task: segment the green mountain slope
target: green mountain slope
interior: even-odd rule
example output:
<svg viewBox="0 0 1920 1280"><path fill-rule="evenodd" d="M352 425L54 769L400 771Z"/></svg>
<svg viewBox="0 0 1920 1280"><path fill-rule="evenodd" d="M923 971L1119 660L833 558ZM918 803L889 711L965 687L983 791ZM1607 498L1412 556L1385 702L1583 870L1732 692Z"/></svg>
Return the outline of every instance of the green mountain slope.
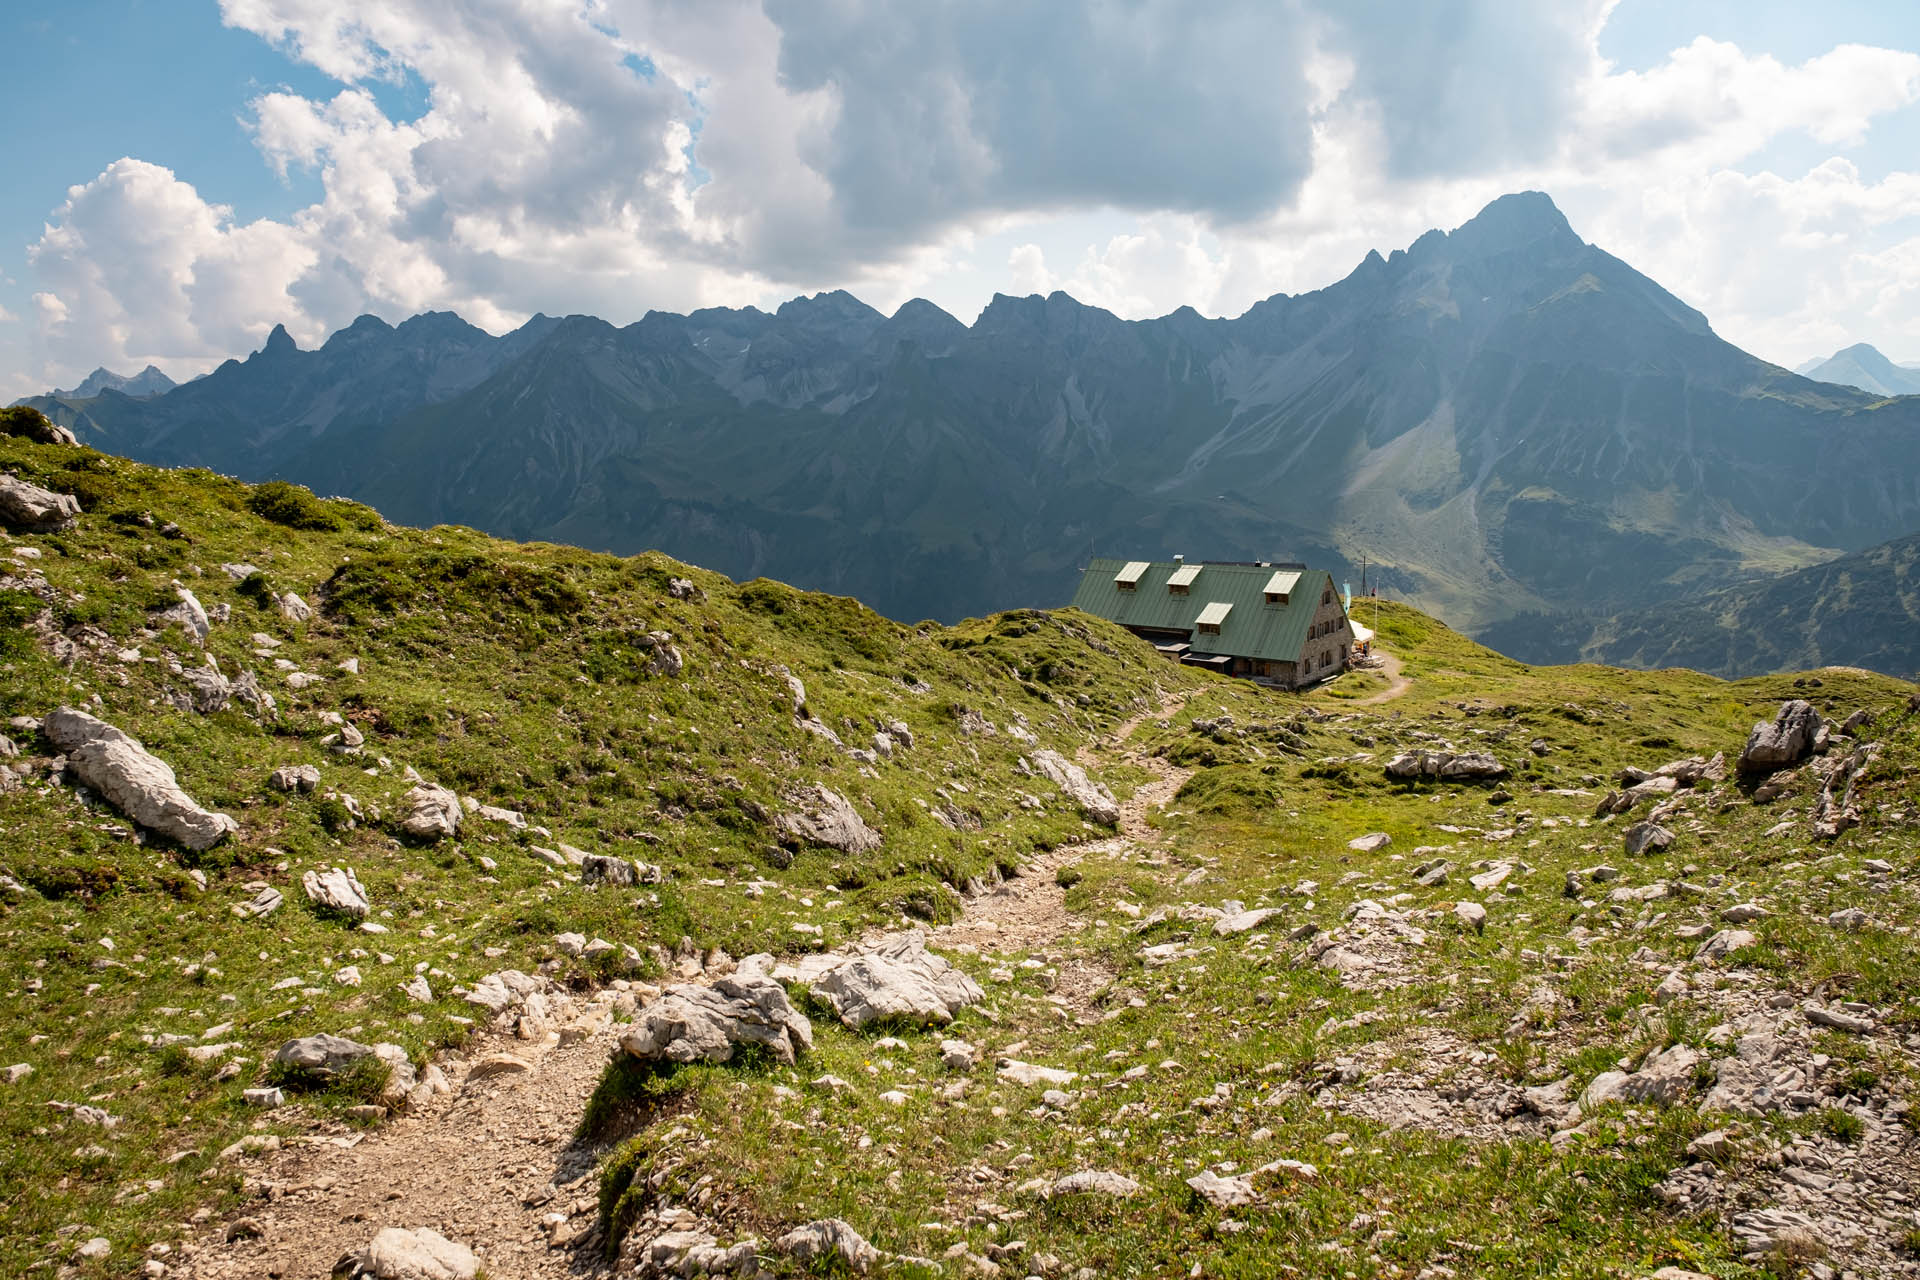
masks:
<svg viewBox="0 0 1920 1280"><path fill-rule="evenodd" d="M501 542L461 527L398 528L359 504L0 436L0 473L79 500L70 528L7 530L0 552L0 1158L0 1272L88 1276L326 1274L383 1228L434 1227L478 1250L487 1274L625 1276L672 1268L701 1240L736 1245L774 1276L819 1274L786 1233L838 1218L905 1274L1202 1275L1645 1274L1668 1264L1758 1280L1753 1232L1872 1277L1897 1273L1916 1131L1920 822L1906 784L1920 757L1913 685L1857 672L1725 682L1695 672L1526 667L1399 603L1367 608L1400 678L1355 671L1303 698L1177 668L1120 630L1069 609L905 628L851 600L718 575L664 558ZM745 1047L727 1061L639 1063L628 1042L752 951L787 963L913 925L977 988L940 1026L901 1014L855 1028L799 973L779 987L812 1031L792 1066ZM94 757L59 755L46 719L65 704L125 729L237 829L198 851L141 828L83 779ZM1708 764L1797 692L1830 727L1827 752L1759 781ZM280 1045L314 1032L396 1047L326 1080L272 1062ZM1499 779L1399 780L1384 766L1403 751L1490 756ZM309 902L303 876L350 869L371 903L364 920ZM416 786L470 800L451 834L407 827ZM1117 798L1118 819L1044 776L1074 757ZM1604 796L1621 772L1699 756L1630 797ZM594 883L590 855L647 863L639 884ZM844 799L838 835L808 816L822 786ZM511 991L504 970L538 996L495 1012L476 997ZM314 770L312 790L270 781L289 766ZM1751 1216L1789 1200L1809 1225Z"/></svg>
<svg viewBox="0 0 1920 1280"><path fill-rule="evenodd" d="M1686 667L1727 677L1829 666L1851 666L1910 677L1920 668L1920 536L1898 539L1862 552L1748 586L1729 588L1590 623L1577 620L1517 620L1495 631L1494 641L1528 626L1540 628L1533 644L1590 660L1637 667Z"/></svg>

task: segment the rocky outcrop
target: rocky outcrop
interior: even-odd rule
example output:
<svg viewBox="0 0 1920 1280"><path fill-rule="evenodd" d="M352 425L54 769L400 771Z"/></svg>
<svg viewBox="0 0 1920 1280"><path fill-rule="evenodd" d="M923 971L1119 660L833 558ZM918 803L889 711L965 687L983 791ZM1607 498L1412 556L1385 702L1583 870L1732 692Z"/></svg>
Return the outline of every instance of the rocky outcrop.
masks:
<svg viewBox="0 0 1920 1280"><path fill-rule="evenodd" d="M309 871L303 873L302 886L309 900L319 907L363 920L370 914L370 901L352 869L334 867L321 872Z"/></svg>
<svg viewBox="0 0 1920 1280"><path fill-rule="evenodd" d="M409 790L403 799L409 808L400 823L402 831L416 840L433 841L453 836L457 831L463 810L457 794L444 787L423 783Z"/></svg>
<svg viewBox="0 0 1920 1280"><path fill-rule="evenodd" d="M1771 773L1797 763L1812 753L1822 725L1821 714L1809 703L1799 698L1782 703L1774 721L1755 723L1738 760L1737 768L1741 773L1754 775Z"/></svg>
<svg viewBox="0 0 1920 1280"><path fill-rule="evenodd" d="M620 1037L621 1050L638 1059L673 1063L728 1062L741 1046L762 1046L775 1061L790 1066L812 1045L812 1027L807 1018L792 1007L784 988L767 973L771 957L749 957L735 973L718 978L712 985L680 984L667 988L660 999L642 1011L633 1028Z"/></svg>
<svg viewBox="0 0 1920 1280"><path fill-rule="evenodd" d="M171 768L122 731L86 713L63 706L45 718L44 732L57 748L66 754L68 769L138 825L195 850L207 850L240 828L232 816L203 809L180 787Z"/></svg>
<svg viewBox="0 0 1920 1280"><path fill-rule="evenodd" d="M796 968L796 978L831 1005L843 1023L856 1030L876 1021L899 1019L923 1025L946 1025L960 1009L983 999L983 991L968 975L926 950L926 934L915 930L886 937L877 943L850 954L804 958Z"/></svg>
<svg viewBox="0 0 1920 1280"><path fill-rule="evenodd" d="M1032 753L1031 765L1039 773L1051 781L1071 800L1076 804L1090 821L1110 826L1118 824L1120 814L1119 805L1107 787L1091 780L1080 766L1067 760L1057 752L1045 749Z"/></svg>
<svg viewBox="0 0 1920 1280"><path fill-rule="evenodd" d="M0 524L10 528L34 532L51 532L63 529L75 522L81 513L80 505L74 497L46 490L7 474L0 474Z"/></svg>
<svg viewBox="0 0 1920 1280"><path fill-rule="evenodd" d="M1481 752L1456 753L1432 750L1418 750L1400 753L1384 765L1387 777L1397 780L1490 780L1505 777L1508 771L1492 754Z"/></svg>
<svg viewBox="0 0 1920 1280"><path fill-rule="evenodd" d="M821 784L813 784L788 794L787 799L790 809L775 817L775 826L803 842L837 849L844 853L863 853L879 847L882 843L881 833L870 827L845 797Z"/></svg>

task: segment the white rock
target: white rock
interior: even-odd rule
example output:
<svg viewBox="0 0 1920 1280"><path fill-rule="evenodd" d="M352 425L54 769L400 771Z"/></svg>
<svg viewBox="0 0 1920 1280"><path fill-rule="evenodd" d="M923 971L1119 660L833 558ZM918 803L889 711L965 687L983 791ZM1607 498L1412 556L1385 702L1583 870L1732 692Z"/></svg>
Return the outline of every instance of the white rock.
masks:
<svg viewBox="0 0 1920 1280"><path fill-rule="evenodd" d="M1000 1078L1015 1084L1029 1087L1035 1085L1066 1086L1078 1078L1078 1073L1038 1065L1011 1058L1003 1058L998 1062L997 1073Z"/></svg>
<svg viewBox="0 0 1920 1280"><path fill-rule="evenodd" d="M850 802L836 792L820 784L814 784L789 793L786 800L791 809L776 816L775 825L790 835L809 843L837 849L844 853L862 853L880 847L883 836L867 824Z"/></svg>
<svg viewBox="0 0 1920 1280"><path fill-rule="evenodd" d="M643 1060L730 1062L738 1045L762 1044L777 1063L793 1065L799 1055L812 1047L811 1023L790 1004L784 988L764 971L771 957L748 957L734 973L721 977L710 986L683 984L668 987L659 999L642 1011L633 1028L620 1038L621 1050Z"/></svg>
<svg viewBox="0 0 1920 1280"><path fill-rule="evenodd" d="M805 1264L836 1258L856 1275L868 1275L882 1264L883 1255L844 1220L831 1218L810 1222L779 1237L775 1246L780 1252Z"/></svg>
<svg viewBox="0 0 1920 1280"><path fill-rule="evenodd" d="M0 474L0 523L10 527L38 532L56 531L72 524L81 515L81 506L75 497L44 489L10 475Z"/></svg>
<svg viewBox="0 0 1920 1280"><path fill-rule="evenodd" d="M456 793L444 787L424 783L411 788L403 798L409 810L401 821L402 830L413 839L433 841L456 834L463 811Z"/></svg>
<svg viewBox="0 0 1920 1280"><path fill-rule="evenodd" d="M1348 842L1348 847L1353 850L1363 852L1373 852L1386 847L1392 843L1390 835L1381 831L1360 836Z"/></svg>
<svg viewBox="0 0 1920 1280"><path fill-rule="evenodd" d="M388 1227L379 1231L358 1258L359 1274L374 1280L473 1280L479 1270L479 1261L467 1246L450 1240L430 1228L406 1229Z"/></svg>
<svg viewBox="0 0 1920 1280"><path fill-rule="evenodd" d="M1056 751L1045 749L1032 753L1031 767L1052 782L1071 800L1076 804L1090 821L1109 826L1117 824L1120 816L1119 805L1107 787L1092 780L1080 766L1067 760Z"/></svg>
<svg viewBox="0 0 1920 1280"><path fill-rule="evenodd" d="M1099 1194L1128 1199L1141 1191L1140 1184L1118 1173L1102 1170L1083 1170L1063 1176L1051 1185L1050 1194L1054 1196L1078 1194Z"/></svg>
<svg viewBox="0 0 1920 1280"><path fill-rule="evenodd" d="M1757 943L1757 937L1749 931L1738 929L1726 929L1713 934L1696 950L1695 958L1702 961L1713 962L1723 959L1737 951Z"/></svg>
<svg viewBox="0 0 1920 1280"><path fill-rule="evenodd" d="M900 1018L924 1025L949 1023L960 1009L983 999L983 991L968 975L926 950L926 934L918 929L884 937L877 943L839 958L807 982L815 994L828 1002L846 1025L857 1030L877 1020Z"/></svg>
<svg viewBox="0 0 1920 1280"><path fill-rule="evenodd" d="M1454 906L1453 914L1462 925L1478 933L1484 931L1487 919L1486 909L1480 904L1468 901L1461 901Z"/></svg>
<svg viewBox="0 0 1920 1280"><path fill-rule="evenodd" d="M69 769L134 822L194 850L206 850L240 828L232 817L201 808L179 785L171 768L124 732L83 712L63 706L46 717L44 730L54 745L66 755Z"/></svg>
<svg viewBox="0 0 1920 1280"><path fill-rule="evenodd" d="M318 906L343 913L358 919L365 919L370 912L370 901L353 870L339 867L334 867L321 872L308 871L303 874L302 884L307 897Z"/></svg>
<svg viewBox="0 0 1920 1280"><path fill-rule="evenodd" d="M1212 932L1217 936L1232 936L1251 931L1273 917L1281 914L1281 908L1258 908L1224 915L1213 923Z"/></svg>

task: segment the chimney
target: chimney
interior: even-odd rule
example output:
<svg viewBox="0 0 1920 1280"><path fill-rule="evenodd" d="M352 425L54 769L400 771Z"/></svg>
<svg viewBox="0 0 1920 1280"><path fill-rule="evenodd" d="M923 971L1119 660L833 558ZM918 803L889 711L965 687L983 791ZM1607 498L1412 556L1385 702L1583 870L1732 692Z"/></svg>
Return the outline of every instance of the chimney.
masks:
<svg viewBox="0 0 1920 1280"><path fill-rule="evenodd" d="M1175 553L1172 560L1176 563L1184 563L1184 555L1179 553Z"/></svg>

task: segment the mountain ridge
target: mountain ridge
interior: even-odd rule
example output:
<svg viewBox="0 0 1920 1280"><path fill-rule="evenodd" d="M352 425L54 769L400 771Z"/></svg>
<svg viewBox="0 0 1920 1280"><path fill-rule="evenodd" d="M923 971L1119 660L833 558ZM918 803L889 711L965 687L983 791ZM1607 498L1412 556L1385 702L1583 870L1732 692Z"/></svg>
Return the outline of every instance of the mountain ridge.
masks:
<svg viewBox="0 0 1920 1280"><path fill-rule="evenodd" d="M1815 380L1849 386L1878 395L1891 396L1920 394L1920 370L1894 363L1870 343L1852 344L1824 360L1811 361L1803 367L1804 375Z"/></svg>
<svg viewBox="0 0 1920 1280"><path fill-rule="evenodd" d="M895 618L951 617L1068 598L1078 563L1094 550L1311 560L1347 574L1365 554L1383 586L1474 631L1513 615L1630 609L1819 562L1920 528L1920 407L1796 376L1723 342L1703 315L1621 260L1582 240L1545 194L1506 195L1453 231L1431 231L1318 291L1265 298L1231 319L1185 309L1129 321L1065 295L995 296L970 326L918 299L885 316L842 290L757 308L649 313L626 327L589 317L540 318L497 338L451 317L384 330L357 321L310 353L281 340L155 401L36 402L88 441L150 462L205 465L254 480L281 476L370 502L403 523L452 523L618 551L656 545L739 578L762 574L865 598Z"/></svg>

